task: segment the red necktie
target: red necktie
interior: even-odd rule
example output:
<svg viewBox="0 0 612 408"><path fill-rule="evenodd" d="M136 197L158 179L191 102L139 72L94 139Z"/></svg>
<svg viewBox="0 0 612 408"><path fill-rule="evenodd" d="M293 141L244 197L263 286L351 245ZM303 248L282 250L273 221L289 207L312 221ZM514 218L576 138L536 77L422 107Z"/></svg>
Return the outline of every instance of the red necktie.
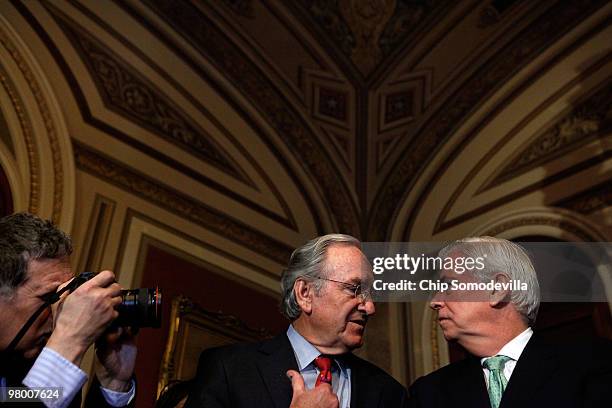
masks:
<svg viewBox="0 0 612 408"><path fill-rule="evenodd" d="M332 363L332 359L329 357L321 355L314 360L315 365L319 369L320 373L317 378L315 385L315 387L319 386L322 383L326 383L332 386L332 373L331 369Z"/></svg>

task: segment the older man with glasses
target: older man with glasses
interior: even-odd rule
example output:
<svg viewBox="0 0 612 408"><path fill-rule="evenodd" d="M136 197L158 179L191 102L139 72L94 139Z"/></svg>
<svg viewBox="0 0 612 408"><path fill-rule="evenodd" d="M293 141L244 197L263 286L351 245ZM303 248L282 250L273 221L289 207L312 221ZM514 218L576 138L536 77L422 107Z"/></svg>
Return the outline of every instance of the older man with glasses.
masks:
<svg viewBox="0 0 612 408"><path fill-rule="evenodd" d="M351 352L363 345L365 329L369 318L376 312L369 290L372 280L371 267L361 250L359 241L349 235L329 234L312 240L294 251L281 280L283 314L293 322L286 332L268 341L254 344L230 346L203 351L192 391L186 405L187 408L204 407L209 408L232 407L290 407L294 408L361 407L405 407L408 394L404 387L379 368L355 356Z"/></svg>

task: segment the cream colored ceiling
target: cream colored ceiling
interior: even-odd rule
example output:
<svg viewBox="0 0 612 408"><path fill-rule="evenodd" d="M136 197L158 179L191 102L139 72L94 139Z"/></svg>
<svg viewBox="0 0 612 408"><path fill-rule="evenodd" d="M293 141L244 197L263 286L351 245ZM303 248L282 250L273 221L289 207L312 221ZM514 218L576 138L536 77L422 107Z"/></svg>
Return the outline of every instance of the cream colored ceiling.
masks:
<svg viewBox="0 0 612 408"><path fill-rule="evenodd" d="M292 249L310 237L332 231L349 232L367 240L439 240L484 233L504 236L547 235L565 239L610 240L612 220L610 213L611 27L612 5L605 1L493 1L223 0L0 1L0 105L5 124L0 130L0 160L10 182L16 209L33 211L57 221L80 242L74 262L78 268L115 268L125 286L136 284L142 242L149 236L270 291L278 292L277 278ZM404 379L406 368L389 356L403 354L407 343L391 339L391 352L377 354L377 361ZM379 330L403 337L402 311L392 306L389 320L379 319ZM432 334L421 310L412 310L416 336ZM433 368L429 359L417 372Z"/></svg>

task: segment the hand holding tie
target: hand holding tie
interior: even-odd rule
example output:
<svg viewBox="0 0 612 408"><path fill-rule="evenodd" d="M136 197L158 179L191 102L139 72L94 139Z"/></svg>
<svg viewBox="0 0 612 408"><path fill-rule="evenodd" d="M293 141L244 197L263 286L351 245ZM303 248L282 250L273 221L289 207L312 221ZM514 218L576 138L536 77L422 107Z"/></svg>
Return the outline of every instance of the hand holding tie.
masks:
<svg viewBox="0 0 612 408"><path fill-rule="evenodd" d="M339 401L337 397L333 392L331 385L326 383L321 383L311 390L307 390L302 375L294 370L287 371L287 376L291 379L293 391L293 395L290 408L339 408Z"/></svg>

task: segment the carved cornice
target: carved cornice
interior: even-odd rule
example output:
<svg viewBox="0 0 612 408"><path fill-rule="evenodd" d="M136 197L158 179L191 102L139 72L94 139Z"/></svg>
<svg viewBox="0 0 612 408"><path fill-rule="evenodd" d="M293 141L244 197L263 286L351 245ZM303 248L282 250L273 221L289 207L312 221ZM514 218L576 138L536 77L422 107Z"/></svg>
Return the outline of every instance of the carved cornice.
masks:
<svg viewBox="0 0 612 408"><path fill-rule="evenodd" d="M612 128L612 84L608 83L580 103L556 121L553 125L546 129L518 154L510 158L506 164L494 180L487 184L486 189L491 188L503 182L526 172L558 157L569 151L574 150L608 133Z"/></svg>
<svg viewBox="0 0 612 408"><path fill-rule="evenodd" d="M23 57L10 41L4 32L0 28L0 42L6 49L12 57L17 65L30 88L36 102L43 121L52 156L53 180L53 208L51 218L54 223L59 224L59 220L63 204L64 180L64 173L62 165L62 154L59 143L57 131L49 108L37 79ZM30 188L31 193L29 211L32 213L37 213L39 204L38 191L40 165L36 155L36 148L32 138L30 126L23 127L23 122L26 118L23 113L24 109L15 105L24 132L28 154L30 158L30 175L31 173ZM13 93L11 97L13 103L18 101Z"/></svg>
<svg viewBox="0 0 612 408"><path fill-rule="evenodd" d="M63 202L63 192L64 174L62 166L62 156L57 133L50 111L39 84L24 58L10 40L6 33L0 28L0 43L13 59L30 88L42 118L52 155L53 179L53 208L51 218L54 223L58 224ZM8 94L17 116L23 133L29 161L30 183L30 194L28 211L32 213L38 213L40 202L40 161L38 155L38 150L30 121L25 106L4 69L0 69L0 81Z"/></svg>
<svg viewBox="0 0 612 408"><path fill-rule="evenodd" d="M172 235L178 237L182 240L207 250L224 259L231 261L231 264L237 264L248 270L250 270L275 281L279 281L279 271L270 269L258 264L258 259L245 258L228 247L218 246L212 245L208 242L192 235L188 234L186 231L177 229L160 219L151 217L133 208L128 208L123 219L123 224L120 241L119 248L125 248L131 229L132 222L136 219L164 231L168 231ZM157 240L159 239L143 232L143 239L148 243L155 242L155 246L159 248L164 248L164 242ZM120 271L125 254L124 250L116 257L114 268ZM225 269L219 269L220 274L231 273ZM209 264L205 267L210 268Z"/></svg>
<svg viewBox="0 0 612 408"><path fill-rule="evenodd" d="M111 51L76 23L49 4L45 5L54 17L83 60L107 108L148 130L174 145L212 165L235 178L249 184L249 178L205 130L201 129L187 114L179 110L176 104L169 103L169 97L120 57Z"/></svg>
<svg viewBox="0 0 612 408"><path fill-rule="evenodd" d="M156 160L198 182L260 213L271 220L297 231L296 222L284 198L261 167L249 154L248 150L244 147L224 128L222 123L214 116L172 77L133 44L119 34L111 24L113 22L102 20L88 9L77 3L73 3L75 7L89 19L119 42L138 58L144 62L188 100L237 148L256 170L274 195L283 210L281 215L255 200L247 198L238 191L225 183L221 182L207 171L203 170L196 170L183 162L171 157L166 152L147 145L138 135L124 133L119 129L114 127L112 121L104 121L93 116L86 98L77 79L78 74L70 69L60 50L30 12L23 6L18 7L23 16L38 34L54 58L70 86L82 116L85 123ZM61 11L57 10L54 5L48 2L42 2L51 14L63 15ZM261 191L248 175L244 176L249 177L247 185L255 190ZM302 189L300 189L310 207L310 201ZM221 95L227 99L227 95Z"/></svg>
<svg viewBox="0 0 612 408"><path fill-rule="evenodd" d="M445 101L413 140L398 157L398 161L385 180L376 198L369 226L369 240L384 240L393 215L405 196L409 192L423 167L452 133L482 101L523 66L528 63L546 47L604 4L603 0L584 1L558 2L546 13L535 20L514 39L486 63L481 66L449 99ZM468 141L463 141L462 146ZM418 204L413 210L417 210Z"/></svg>
<svg viewBox="0 0 612 408"><path fill-rule="evenodd" d="M216 210L205 205L182 193L161 184L157 181L107 157L86 146L74 141L75 164L78 168L163 208L200 225L279 263L286 264L293 249L287 245L262 234L255 229Z"/></svg>
<svg viewBox="0 0 612 408"><path fill-rule="evenodd" d="M581 214L589 214L612 205L612 183L609 179L605 181L577 194L564 199L554 205L571 210Z"/></svg>
<svg viewBox="0 0 612 408"><path fill-rule="evenodd" d="M275 130L277 134L289 148L317 184L321 186L320 191L325 200L329 212L337 224L337 229L344 232L358 235L359 223L357 211L348 188L322 145L306 123L269 78L204 14L190 2L182 0L161 0L155 1L145 0L146 4L177 31L197 47L200 53L215 64L219 72L225 76L233 86L242 92L262 114ZM274 144L269 139L265 141Z"/></svg>
<svg viewBox="0 0 612 408"><path fill-rule="evenodd" d="M544 216L529 216L510 220L500 224L482 233L481 235L488 236L497 236L509 230L520 227L529 226L547 226L554 227L563 231L566 231L586 242L594 241L594 237L585 232L584 230L573 223L559 218L548 217Z"/></svg>
<svg viewBox="0 0 612 408"><path fill-rule="evenodd" d="M537 190L541 190L550 185L594 166L600 165L612 156L612 150L605 150L600 154L592 156L586 160L577 163L573 163L559 171L553 172L534 182L527 184L521 188L508 193L459 215L449 219L448 214L460 195L482 170L490 160L488 155L483 156L458 185L450 197L446 202L436 221L435 231L440 231L452 227L483 213ZM556 91L554 95L548 98L514 127L511 131L501 138L491 150L491 152L498 152L518 134L523 131L526 125L530 123L542 113L551 108L551 105L561 98L582 81L590 77L600 69L609 61L609 57L605 56L593 61L592 65L575 78ZM493 172L482 184L474 194L481 194L499 173ZM469 140L474 136L470 135L466 138ZM557 119L552 121L557 124ZM565 150L557 154L565 153ZM509 160L515 160L514 156ZM498 167L503 168L504 164ZM584 44L581 39L580 44Z"/></svg>
<svg viewBox="0 0 612 408"><path fill-rule="evenodd" d="M40 193L39 170L40 166L38 158L35 153L36 149L29 120L26 117L22 102L16 93L6 71L0 65L0 82L7 93L18 119L24 139L28 158L30 178L29 183L29 188L30 192L28 210L31 213L37 213L39 206L39 197ZM0 35L0 42L4 38Z"/></svg>

